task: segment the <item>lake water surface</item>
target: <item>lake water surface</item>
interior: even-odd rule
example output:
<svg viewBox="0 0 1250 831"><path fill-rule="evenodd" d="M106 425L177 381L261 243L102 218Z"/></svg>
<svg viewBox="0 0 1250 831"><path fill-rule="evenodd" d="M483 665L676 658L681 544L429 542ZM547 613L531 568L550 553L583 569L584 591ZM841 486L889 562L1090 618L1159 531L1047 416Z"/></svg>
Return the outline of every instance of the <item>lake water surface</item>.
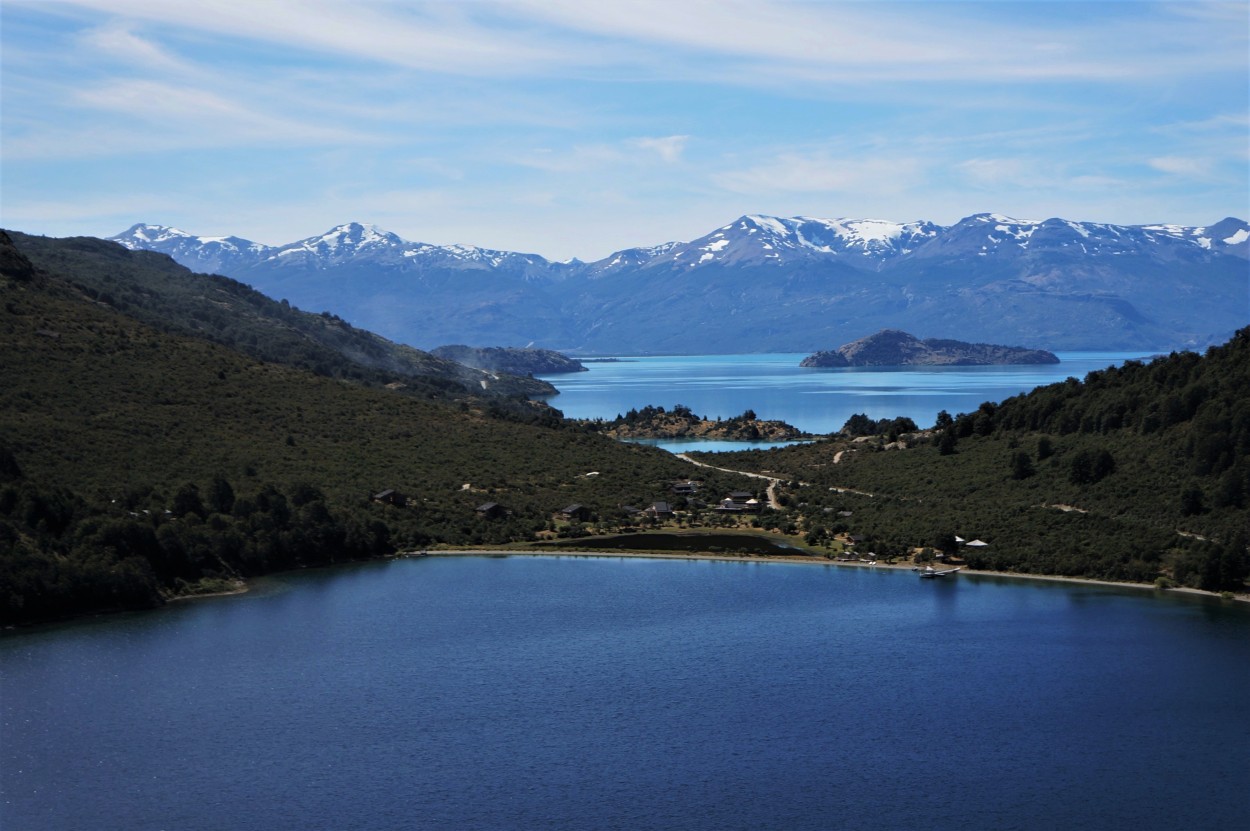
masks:
<svg viewBox="0 0 1250 831"><path fill-rule="evenodd" d="M649 405L668 408L683 403L700 416L730 418L752 408L759 418L782 420L814 435L838 431L852 414L864 413L875 419L907 416L922 428L932 426L939 410L955 414L974 411L983 401L997 401L1070 377L1083 378L1087 373L1129 360L1147 357L1147 353L1093 352L1062 352L1059 364L1004 366L876 368L800 368L805 353L789 354L625 357L613 362L587 362L588 372L542 376L560 391L548 401L570 418L609 418ZM652 442L670 450L722 450L772 446L757 442Z"/></svg>
<svg viewBox="0 0 1250 831"><path fill-rule="evenodd" d="M513 557L400 560L270 578L249 595L176 604L164 610L3 634L0 646L0 828L27 831L182 829L1014 829L1227 829L1244 827L1250 768L1250 615L1243 604L1092 586L961 576L924 582L910 572L821 566L619 558Z"/></svg>

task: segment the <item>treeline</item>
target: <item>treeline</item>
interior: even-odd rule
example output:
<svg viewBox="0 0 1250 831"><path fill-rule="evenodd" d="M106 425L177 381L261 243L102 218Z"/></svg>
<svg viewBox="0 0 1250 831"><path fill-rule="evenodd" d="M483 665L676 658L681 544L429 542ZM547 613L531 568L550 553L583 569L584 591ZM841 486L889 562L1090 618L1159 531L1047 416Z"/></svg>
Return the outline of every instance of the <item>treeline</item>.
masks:
<svg viewBox="0 0 1250 831"><path fill-rule="evenodd" d="M783 471L792 480L783 496L812 540L849 535L859 537L855 550L908 558L918 551L942 552L955 535L988 541L989 546L951 550L975 568L1181 585L1216 591L1244 591L1250 574L1250 332L1248 328L1203 355L1179 353L1095 372L955 416L940 413L934 430L908 436L906 450L892 440L901 424L856 415L842 433L878 436L876 441L853 443L836 437L814 444L717 457L717 464L751 470Z"/></svg>
<svg viewBox="0 0 1250 831"><path fill-rule="evenodd" d="M364 498L356 511L332 510L321 491L310 485L297 485L285 490L269 484L240 497L229 482L218 476L204 487L188 482L169 497L151 489L132 490L106 504L92 503L65 487L45 488L11 475L8 482L0 486L0 624L40 621L84 613L153 607L172 596L231 590L241 579L276 571L370 558L393 551L390 530Z"/></svg>
<svg viewBox="0 0 1250 831"><path fill-rule="evenodd" d="M896 441L901 434L917 432L918 428L914 421L908 417L885 418L874 420L865 414L857 413L848 418L840 432L846 436L853 437L882 435L886 437L888 441Z"/></svg>
<svg viewBox="0 0 1250 831"><path fill-rule="evenodd" d="M989 436L997 431L1110 437L1123 432L1152 438L1185 457L1191 479L1183 487L1185 516L1202 513L1208 508L1245 508L1250 497L1250 329L1242 329L1226 344L1209 349L1203 357L1193 352L1176 353L1147 362L1135 361L1089 373L1082 383L1073 378L1004 401L1000 406L985 402L975 413L959 415L953 422L953 437ZM1070 476L1074 483L1094 483L1113 472L1116 464L1107 452L1092 452L1070 459Z"/></svg>

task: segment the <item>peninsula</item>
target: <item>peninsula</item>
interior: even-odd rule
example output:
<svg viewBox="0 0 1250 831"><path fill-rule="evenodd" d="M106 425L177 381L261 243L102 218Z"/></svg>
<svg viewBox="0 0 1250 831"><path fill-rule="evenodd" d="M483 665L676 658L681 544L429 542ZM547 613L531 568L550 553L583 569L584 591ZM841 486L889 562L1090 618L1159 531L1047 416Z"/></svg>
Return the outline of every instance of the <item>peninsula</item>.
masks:
<svg viewBox="0 0 1250 831"><path fill-rule="evenodd" d="M1060 363L1053 353L1043 350L932 338L923 340L900 330L886 329L877 333L843 345L836 350L816 352L801 361L800 366L807 367L912 366L955 366Z"/></svg>
<svg viewBox="0 0 1250 831"><path fill-rule="evenodd" d="M447 345L431 350L435 356L473 368L490 372L500 372L517 375L568 373L588 371L586 367L578 361L553 350L529 348L499 347L478 348L462 345Z"/></svg>
<svg viewBox="0 0 1250 831"><path fill-rule="evenodd" d="M753 410L747 410L741 415L726 419L710 419L697 415L686 406L678 404L670 410L660 407L646 406L639 410L633 409L611 421L593 420L581 422L589 428L618 439L661 438L665 439L680 438L749 441L757 440L774 441L786 441L806 439L812 436L782 421L758 419Z"/></svg>

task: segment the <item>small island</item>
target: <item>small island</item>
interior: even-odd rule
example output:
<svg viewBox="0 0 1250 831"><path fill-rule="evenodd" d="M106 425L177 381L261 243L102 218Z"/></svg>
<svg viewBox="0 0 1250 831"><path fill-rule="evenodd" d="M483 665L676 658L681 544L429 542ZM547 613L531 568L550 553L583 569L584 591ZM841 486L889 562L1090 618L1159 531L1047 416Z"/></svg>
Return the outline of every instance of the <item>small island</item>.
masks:
<svg viewBox="0 0 1250 831"><path fill-rule="evenodd" d="M463 345L445 345L432 350L433 355L474 368L491 372L500 372L517 375L570 373L588 371L582 363L553 350L529 348L501 347L490 347L480 348Z"/></svg>
<svg viewBox="0 0 1250 831"><path fill-rule="evenodd" d="M805 367L919 366L959 366L1060 363L1058 357L1049 351L1043 350L932 338L922 340L908 333L898 330L887 329L844 345L835 350L816 352L801 361L800 366Z"/></svg>
<svg viewBox="0 0 1250 831"><path fill-rule="evenodd" d="M617 439L667 439L682 438L741 441L787 441L808 439L812 436L782 421L760 420L752 410L728 419L710 419L699 416L685 406L679 404L668 410L662 407L646 406L639 410L633 409L611 421L601 420L581 421L583 425Z"/></svg>

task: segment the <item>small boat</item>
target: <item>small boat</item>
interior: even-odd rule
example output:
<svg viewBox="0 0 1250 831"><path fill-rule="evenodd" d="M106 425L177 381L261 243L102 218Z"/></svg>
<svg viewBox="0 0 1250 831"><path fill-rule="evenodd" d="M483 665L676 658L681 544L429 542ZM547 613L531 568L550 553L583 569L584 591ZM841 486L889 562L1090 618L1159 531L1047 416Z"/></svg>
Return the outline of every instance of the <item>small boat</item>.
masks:
<svg viewBox="0 0 1250 831"><path fill-rule="evenodd" d="M931 566L927 566L923 569L918 570L920 578L936 578L952 574L961 570L962 566L944 570L936 570Z"/></svg>

